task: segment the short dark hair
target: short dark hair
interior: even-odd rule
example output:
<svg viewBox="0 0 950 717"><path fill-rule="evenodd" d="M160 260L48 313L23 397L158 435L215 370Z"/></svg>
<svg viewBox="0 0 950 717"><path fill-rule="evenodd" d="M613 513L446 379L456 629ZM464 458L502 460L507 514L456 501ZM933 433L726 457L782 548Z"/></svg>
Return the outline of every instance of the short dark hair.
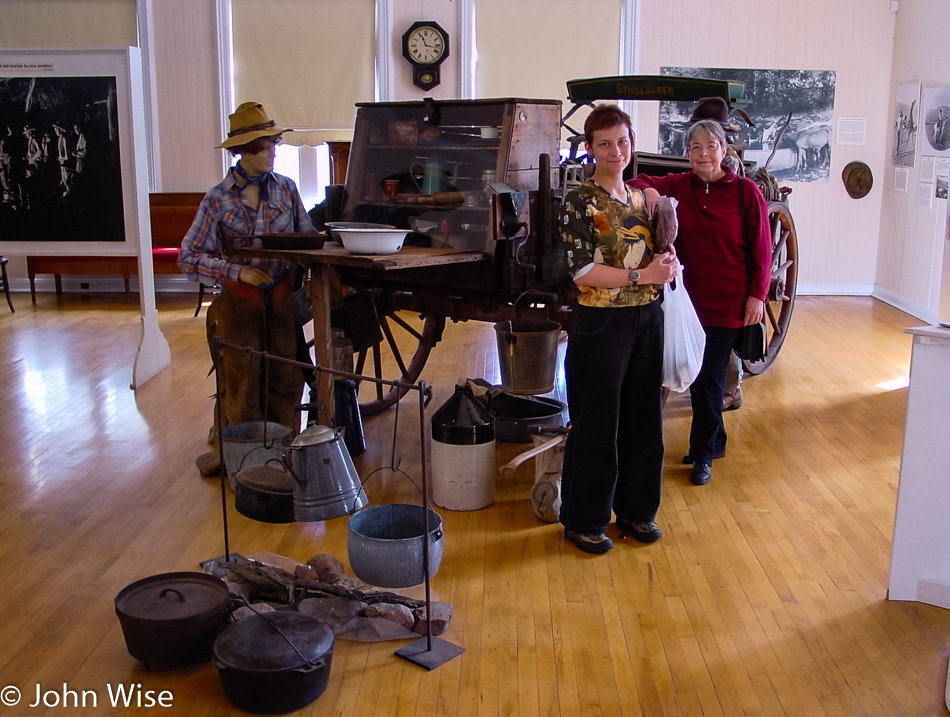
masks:
<svg viewBox="0 0 950 717"><path fill-rule="evenodd" d="M280 134L272 136L265 136L259 137L245 144L228 148L228 150L232 156L251 154L256 154L264 150L272 143L276 144L281 138Z"/></svg>
<svg viewBox="0 0 950 717"><path fill-rule="evenodd" d="M595 107L585 120L584 129L585 141L589 144L593 144L593 132L599 130L610 128L619 125L627 126L631 140L635 139L635 134L632 128L631 117L615 104L602 104Z"/></svg>

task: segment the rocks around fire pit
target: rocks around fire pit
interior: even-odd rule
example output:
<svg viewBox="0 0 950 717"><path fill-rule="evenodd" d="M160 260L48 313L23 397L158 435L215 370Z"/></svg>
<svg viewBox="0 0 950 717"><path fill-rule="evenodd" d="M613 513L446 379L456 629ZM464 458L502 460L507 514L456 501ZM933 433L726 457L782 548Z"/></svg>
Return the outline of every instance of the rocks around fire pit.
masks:
<svg viewBox="0 0 950 717"><path fill-rule="evenodd" d="M244 596L252 604L236 609L233 616L237 621L257 613L278 610L295 610L316 617L326 624L337 637L366 641L401 639L417 634L426 634L427 623L425 602L392 592L384 592L368 586L362 586L353 578L346 575L343 563L332 555L323 554L311 557L306 565L298 565L293 573L281 568L256 562L236 563L217 563L216 567L225 571L231 592ZM451 603L433 602L431 623L433 636L445 633L454 612ZM382 624L392 624L388 629Z"/></svg>

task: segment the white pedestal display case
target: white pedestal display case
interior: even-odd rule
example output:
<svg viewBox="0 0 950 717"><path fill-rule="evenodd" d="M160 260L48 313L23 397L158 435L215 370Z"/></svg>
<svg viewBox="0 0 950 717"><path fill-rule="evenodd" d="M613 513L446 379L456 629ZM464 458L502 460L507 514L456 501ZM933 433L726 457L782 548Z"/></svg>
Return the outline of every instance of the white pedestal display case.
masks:
<svg viewBox="0 0 950 717"><path fill-rule="evenodd" d="M908 400L887 597L893 600L913 600L950 609L950 329L939 327L907 328L913 339Z"/></svg>

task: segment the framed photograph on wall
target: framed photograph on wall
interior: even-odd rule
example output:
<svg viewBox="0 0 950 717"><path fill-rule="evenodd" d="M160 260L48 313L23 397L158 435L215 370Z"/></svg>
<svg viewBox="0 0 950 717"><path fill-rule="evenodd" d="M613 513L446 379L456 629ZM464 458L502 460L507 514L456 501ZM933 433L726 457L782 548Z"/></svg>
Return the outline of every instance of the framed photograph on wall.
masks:
<svg viewBox="0 0 950 717"><path fill-rule="evenodd" d="M0 49L0 252L16 255L138 255L139 242L131 104L133 85L140 89L141 77L132 77L129 52L139 52L136 48L91 48L39 49Z"/></svg>
<svg viewBox="0 0 950 717"><path fill-rule="evenodd" d="M758 167L768 166L768 171L781 181L814 182L829 182L833 133L832 129L836 76L834 71L682 67L662 67L661 74L737 81L745 84L744 98L750 102L745 109L755 124L752 128L734 111L728 123L736 129L728 132L730 142L745 144L743 159L755 161ZM660 105L660 138L661 154L683 154L683 140L695 103L663 101Z"/></svg>
<svg viewBox="0 0 950 717"><path fill-rule="evenodd" d="M897 85L896 100L892 161L893 165L897 167L915 167L918 130L918 123L920 92L920 83L902 83Z"/></svg>
<svg viewBox="0 0 950 717"><path fill-rule="evenodd" d="M926 147L922 150L924 154L939 156L950 156L950 87L928 87L923 89L923 113L922 117Z"/></svg>

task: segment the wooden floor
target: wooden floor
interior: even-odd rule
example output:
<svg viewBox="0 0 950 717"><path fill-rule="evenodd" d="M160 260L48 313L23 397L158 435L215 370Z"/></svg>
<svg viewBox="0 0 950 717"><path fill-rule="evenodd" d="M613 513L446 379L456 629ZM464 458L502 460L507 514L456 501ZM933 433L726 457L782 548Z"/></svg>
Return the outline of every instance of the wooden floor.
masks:
<svg viewBox="0 0 950 717"><path fill-rule="evenodd" d="M673 396L666 409L667 470L659 523L666 537L649 547L623 540L606 556L587 556L565 541L559 526L540 523L529 508L534 462L523 464L513 478L499 479L496 504L476 512L439 511L445 521L444 558L431 589L456 609L446 639L466 651L430 673L392 655L403 643L336 642L329 689L301 715L726 715L854 716L943 715L950 637L950 610L885 599L907 390L886 385L907 376L911 341L902 329L919 321L871 298L799 298L789 340L772 370L745 383L745 407L728 415L729 456L715 463L711 484L693 488L679 459L686 448L689 410L682 396ZM171 346L172 366L134 392L128 388L140 330L139 312L117 295L41 295L35 308L20 298L16 315L0 311L0 394L5 418L0 424L0 564L4 577L0 598L0 698L19 687L24 701L1 714L131 714L216 715L236 712L224 696L213 664L150 673L128 655L113 607L115 593L134 580L165 571L188 570L224 552L219 483L198 476L192 460L206 449L213 387L204 339L204 316L193 318L193 295L159 296L160 325ZM300 560L325 551L346 560L346 520L268 526L231 511L230 548L243 555L266 551ZM450 326L422 375L437 391L429 413L447 399L458 377L498 378L493 331L488 323ZM365 422L369 450L356 461L362 476L400 456L403 469L418 478L418 406L409 400L400 409L396 450L392 448L394 410ZM174 708L110 708L108 688L123 684L172 693ZM366 484L372 503L416 500L404 477L383 471ZM99 699L83 708L32 708L38 689L92 691ZM525 445L498 444L498 464L505 463Z"/></svg>

